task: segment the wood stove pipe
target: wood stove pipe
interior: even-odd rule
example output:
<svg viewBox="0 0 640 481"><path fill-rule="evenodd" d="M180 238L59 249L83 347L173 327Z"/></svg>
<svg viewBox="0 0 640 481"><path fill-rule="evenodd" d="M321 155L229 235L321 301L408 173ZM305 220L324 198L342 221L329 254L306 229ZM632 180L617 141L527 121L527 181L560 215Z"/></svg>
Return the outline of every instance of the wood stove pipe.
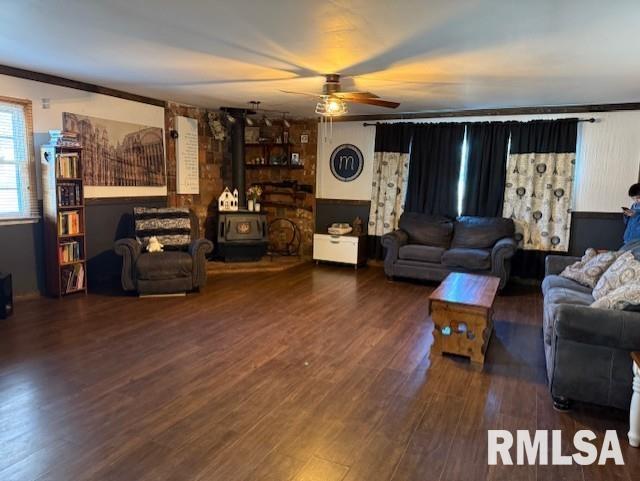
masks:
<svg viewBox="0 0 640 481"><path fill-rule="evenodd" d="M255 113L254 111L246 109L224 107L220 109L225 112L235 120L230 124L231 138L232 177L232 189L238 189L239 208L247 208L246 197L245 168L245 119L247 115Z"/></svg>
<svg viewBox="0 0 640 481"><path fill-rule="evenodd" d="M239 206L246 209L245 161L244 163L245 154L245 147L244 116L238 118L236 116L236 121L233 125L231 136L232 142L232 179L233 187L238 189Z"/></svg>

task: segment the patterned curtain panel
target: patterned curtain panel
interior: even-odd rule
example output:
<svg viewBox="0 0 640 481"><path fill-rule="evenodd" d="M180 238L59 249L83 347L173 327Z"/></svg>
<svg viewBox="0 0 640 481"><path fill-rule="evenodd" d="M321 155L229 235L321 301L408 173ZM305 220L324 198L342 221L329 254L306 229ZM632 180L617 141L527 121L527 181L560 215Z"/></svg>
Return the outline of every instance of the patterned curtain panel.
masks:
<svg viewBox="0 0 640 481"><path fill-rule="evenodd" d="M503 216L512 218L516 225L516 236L523 250L559 251L566 252L569 246L571 215L571 206L576 154L577 119L562 119L564 120L540 121L512 124L511 129L511 147L507 162L507 168L503 212Z"/></svg>
<svg viewBox="0 0 640 481"><path fill-rule="evenodd" d="M383 253L380 241L381 236L396 229L398 225L398 220L404 209L409 163L409 153L412 125L404 123L380 124L376 126L376 131L371 201L368 226L369 242L369 256L375 258L382 258Z"/></svg>

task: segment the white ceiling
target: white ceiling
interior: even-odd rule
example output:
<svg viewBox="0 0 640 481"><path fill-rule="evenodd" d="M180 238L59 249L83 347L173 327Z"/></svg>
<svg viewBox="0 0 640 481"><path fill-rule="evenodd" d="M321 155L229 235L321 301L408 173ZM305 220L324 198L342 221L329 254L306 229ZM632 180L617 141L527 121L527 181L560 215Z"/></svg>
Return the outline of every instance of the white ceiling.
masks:
<svg viewBox="0 0 640 481"><path fill-rule="evenodd" d="M337 72L347 76L342 88L372 91L382 97L402 102L397 112L471 108L487 108L640 101L640 0L565 0L231 0L225 1L161 0L0 0L0 63L76 79L154 97L208 107L245 106L249 100L261 100L263 108L286 109L298 115L311 115L314 107L311 99L280 93L279 89L320 92L324 73ZM395 111L367 106L351 106L350 113L389 113Z"/></svg>

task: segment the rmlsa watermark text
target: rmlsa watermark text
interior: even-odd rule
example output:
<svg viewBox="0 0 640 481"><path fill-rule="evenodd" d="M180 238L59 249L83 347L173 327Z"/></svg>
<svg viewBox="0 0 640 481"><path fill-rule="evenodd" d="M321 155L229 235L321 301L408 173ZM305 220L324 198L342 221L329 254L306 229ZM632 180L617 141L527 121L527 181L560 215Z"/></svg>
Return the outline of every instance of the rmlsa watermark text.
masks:
<svg viewBox="0 0 640 481"><path fill-rule="evenodd" d="M597 436L592 430L578 430L573 437L573 454L563 454L569 452L562 444L562 430L535 430L533 438L529 430L517 430L515 438L511 432L506 430L488 430L488 465L495 465L570 465L574 463L579 465L606 464L609 460L618 465L624 464L619 441L615 430L606 430L600 449L596 445Z"/></svg>

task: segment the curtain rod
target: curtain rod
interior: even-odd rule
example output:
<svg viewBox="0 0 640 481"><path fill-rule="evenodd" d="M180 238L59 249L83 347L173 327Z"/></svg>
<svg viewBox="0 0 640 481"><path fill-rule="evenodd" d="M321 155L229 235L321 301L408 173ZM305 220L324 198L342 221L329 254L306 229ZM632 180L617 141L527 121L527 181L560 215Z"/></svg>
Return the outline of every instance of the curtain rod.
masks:
<svg viewBox="0 0 640 481"><path fill-rule="evenodd" d="M383 124L392 123L396 123L394 122L381 122L371 123L365 122L364 121L363 126L375 126ZM578 118L577 122L585 122L594 123L598 120L597 119L592 117L593 118L579 119ZM561 119L548 119L551 120L563 120ZM468 123L466 122L458 122L461 123ZM473 122L467 122L470 123L475 123ZM547 119L543 119L541 120L545 120Z"/></svg>

